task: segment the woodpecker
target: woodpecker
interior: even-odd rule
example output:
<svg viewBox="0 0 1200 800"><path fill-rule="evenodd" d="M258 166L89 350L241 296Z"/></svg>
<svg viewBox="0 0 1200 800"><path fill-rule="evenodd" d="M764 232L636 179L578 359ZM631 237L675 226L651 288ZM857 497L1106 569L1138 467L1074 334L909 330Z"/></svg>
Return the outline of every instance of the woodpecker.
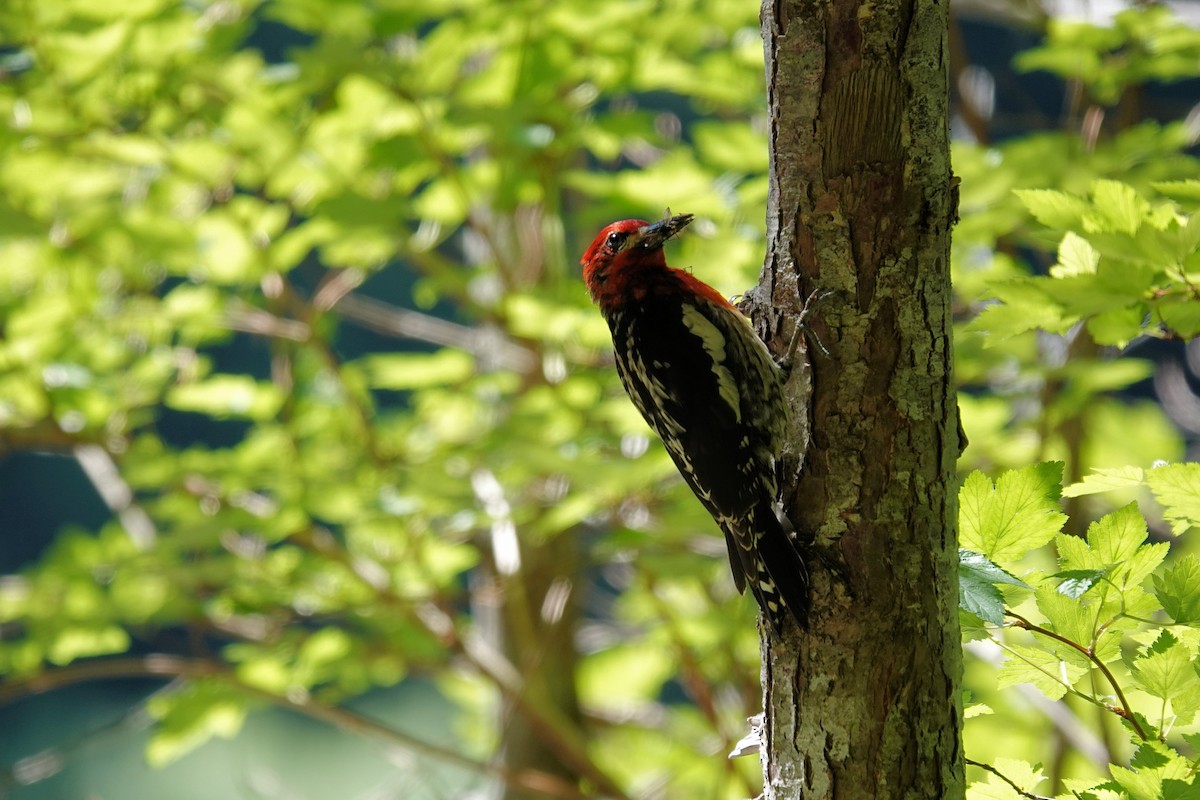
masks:
<svg viewBox="0 0 1200 800"><path fill-rule="evenodd" d="M667 266L662 246L692 221L692 214L681 214L652 223L638 219L618 221L603 228L582 257L583 276L589 292L610 327L618 373L628 396L662 441L684 479L724 533L735 585L741 594L748 586L773 630L781 637L788 614L805 628L809 606L807 571L775 510L777 483L775 466L788 420L781 370L750 325L749 320L714 289L687 272Z"/></svg>

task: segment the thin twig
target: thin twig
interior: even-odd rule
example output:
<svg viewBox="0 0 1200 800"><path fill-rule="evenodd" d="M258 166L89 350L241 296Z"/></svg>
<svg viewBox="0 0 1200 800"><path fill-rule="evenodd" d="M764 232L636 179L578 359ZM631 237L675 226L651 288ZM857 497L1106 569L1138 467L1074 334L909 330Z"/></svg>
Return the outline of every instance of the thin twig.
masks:
<svg viewBox="0 0 1200 800"><path fill-rule="evenodd" d="M111 454L98 444L77 444L73 452L78 464L107 507L120 521L123 530L139 551L149 550L154 544L158 536L155 525L145 510L135 502L134 492L122 475Z"/></svg>
<svg viewBox="0 0 1200 800"><path fill-rule="evenodd" d="M311 328L303 322L280 317L235 298L230 303L225 313L224 322L231 330L271 338L302 342L308 341L311 336Z"/></svg>
<svg viewBox="0 0 1200 800"><path fill-rule="evenodd" d="M413 339L434 344L459 348L498 368L515 370L524 373L531 369L536 363L535 355L529 350L517 344L500 332L460 324L408 309L400 308L351 292L340 297L332 308L345 318L378 333Z"/></svg>
<svg viewBox="0 0 1200 800"><path fill-rule="evenodd" d="M1112 672L1108 668L1095 654L1091 648L1083 646L1053 631L1035 624L1014 612L1006 611L1006 615L1016 620L1014 625L1056 640L1080 652L1100 670L1111 686L1120 703L1119 707L1103 704L1109 710L1128 721L1142 740L1151 739L1137 720L1124 693Z"/></svg>
<svg viewBox="0 0 1200 800"><path fill-rule="evenodd" d="M1105 769L1112 759L1104 742L1081 720L1070 706L1058 700L1052 700L1030 684L1019 684L1013 688L1033 707L1047 718L1066 742L1098 769ZM1001 653L1007 646L995 640L970 642L963 646L978 659L999 669L1003 659Z"/></svg>
<svg viewBox="0 0 1200 800"><path fill-rule="evenodd" d="M409 751L500 779L519 790L562 800L586 800L587 795L557 776L531 769L513 770L469 758L457 750L436 745L344 708L320 703L309 699L294 699L272 693L243 682L221 662L160 654L136 658L119 658L80 662L72 665L47 671L24 680L7 680L0 684L0 706L23 697L85 682L122 678L215 678L245 694L355 734L372 736Z"/></svg>
<svg viewBox="0 0 1200 800"><path fill-rule="evenodd" d="M514 341L497 328L464 325L410 309L402 308L353 292L346 282L329 281L312 299L312 309L321 314L332 309L344 318L362 327L382 335L410 339L436 345L454 347L470 353L480 360L485 369L503 369L526 373L537 365L537 355ZM304 343L312 340L312 328L308 321L284 318L235 299L225 314L225 324L232 330L272 338Z"/></svg>
<svg viewBox="0 0 1200 800"><path fill-rule="evenodd" d="M998 777L1008 785L1021 796L1030 800L1054 800L1044 796L1031 793L1022 789L1013 781L1002 773L996 768L989 764L978 762L968 758L964 758L964 762L968 765L977 767Z"/></svg>
<svg viewBox="0 0 1200 800"><path fill-rule="evenodd" d="M446 610L431 601L416 609L413 602L398 595L390 587L374 585L360 577L371 589L376 599L425 629L444 645L463 658L478 672L496 686L504 697L522 714L562 761L594 786L599 795L620 800L632 800L589 756L584 739L577 726L553 707L537 704L525 689L525 678L521 671L501 653L477 636L462 636L453 619ZM330 538L316 537L300 531L289 538L293 543L344 563L354 574L359 575L348 552Z"/></svg>

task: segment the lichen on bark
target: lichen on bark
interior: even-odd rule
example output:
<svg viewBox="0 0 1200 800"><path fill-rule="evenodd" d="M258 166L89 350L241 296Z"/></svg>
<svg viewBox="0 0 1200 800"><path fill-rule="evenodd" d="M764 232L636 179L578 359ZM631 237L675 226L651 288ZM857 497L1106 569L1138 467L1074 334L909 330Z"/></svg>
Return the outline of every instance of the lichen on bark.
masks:
<svg viewBox="0 0 1200 800"><path fill-rule="evenodd" d="M803 470L785 477L784 504L807 547L814 588L814 611L809 630L776 641L763 636L766 798L960 798L963 794L960 691L961 653L957 620L955 466L960 447L952 378L949 266L949 235L955 212L948 139L947 14L946 0L877 0L873 2L765 0L762 13L772 148L767 257L752 309L761 329L781 343L812 289L829 292L807 319L811 332L811 398L795 393L803 423L789 449L803 455Z"/></svg>

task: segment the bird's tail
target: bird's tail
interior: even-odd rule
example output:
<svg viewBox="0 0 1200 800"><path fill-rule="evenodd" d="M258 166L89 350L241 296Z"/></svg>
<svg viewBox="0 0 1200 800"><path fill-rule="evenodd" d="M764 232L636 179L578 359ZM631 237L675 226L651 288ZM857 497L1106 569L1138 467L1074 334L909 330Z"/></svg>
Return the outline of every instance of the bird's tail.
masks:
<svg viewBox="0 0 1200 800"><path fill-rule="evenodd" d="M742 520L730 521L726 534L731 559L739 562L733 565L735 580L742 576L776 635L782 636L785 618L790 615L801 628L807 628L810 605L809 592L810 585L808 572L802 559L770 502L762 501ZM739 591L743 590L743 581L737 581Z"/></svg>

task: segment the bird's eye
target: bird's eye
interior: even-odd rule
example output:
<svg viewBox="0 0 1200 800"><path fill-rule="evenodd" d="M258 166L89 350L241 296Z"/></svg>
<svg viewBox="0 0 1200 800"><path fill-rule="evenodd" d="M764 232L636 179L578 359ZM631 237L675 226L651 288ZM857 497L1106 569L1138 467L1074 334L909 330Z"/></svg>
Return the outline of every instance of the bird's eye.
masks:
<svg viewBox="0 0 1200 800"><path fill-rule="evenodd" d="M617 231L613 231L606 237L605 244L606 248L614 252L618 249L626 237L625 233Z"/></svg>

